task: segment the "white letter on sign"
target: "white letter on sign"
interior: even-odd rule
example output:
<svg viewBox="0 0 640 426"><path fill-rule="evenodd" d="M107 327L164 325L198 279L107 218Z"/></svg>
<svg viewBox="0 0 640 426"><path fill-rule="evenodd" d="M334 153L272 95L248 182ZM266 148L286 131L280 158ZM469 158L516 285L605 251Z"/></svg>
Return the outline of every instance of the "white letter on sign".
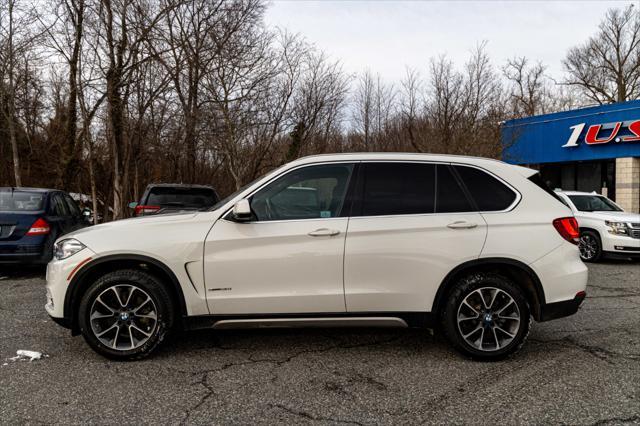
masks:
<svg viewBox="0 0 640 426"><path fill-rule="evenodd" d="M583 130L585 126L585 122L580 124L576 125L570 127L573 131L571 135L566 144L561 147L574 147L578 146L578 139Z"/></svg>

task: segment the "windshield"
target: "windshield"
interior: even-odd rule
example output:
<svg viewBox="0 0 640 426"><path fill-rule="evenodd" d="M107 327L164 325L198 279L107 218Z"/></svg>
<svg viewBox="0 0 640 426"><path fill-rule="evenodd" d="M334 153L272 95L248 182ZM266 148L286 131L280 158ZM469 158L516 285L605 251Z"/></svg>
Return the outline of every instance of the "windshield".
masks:
<svg viewBox="0 0 640 426"><path fill-rule="evenodd" d="M0 212L38 211L43 210L44 193L20 191L2 191L0 194Z"/></svg>
<svg viewBox="0 0 640 426"><path fill-rule="evenodd" d="M596 195L567 195L579 211L591 212L596 211L623 211L619 207L615 205L612 201L605 197Z"/></svg>
<svg viewBox="0 0 640 426"><path fill-rule="evenodd" d="M238 195L250 186L262 179L267 175L275 172L283 168L285 166L281 166L273 171L266 173L255 179L249 183L243 186L231 194L217 202L217 203L210 208L211 211L221 208L225 204Z"/></svg>

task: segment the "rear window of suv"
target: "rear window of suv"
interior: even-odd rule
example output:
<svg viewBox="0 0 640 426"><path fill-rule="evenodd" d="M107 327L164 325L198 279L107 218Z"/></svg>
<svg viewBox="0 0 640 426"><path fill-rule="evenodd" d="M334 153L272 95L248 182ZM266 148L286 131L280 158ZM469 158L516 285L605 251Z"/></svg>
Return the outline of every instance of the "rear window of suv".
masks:
<svg viewBox="0 0 640 426"><path fill-rule="evenodd" d="M501 211L506 209L513 204L517 196L516 193L496 178L484 171L473 167L455 165L454 167L468 190L479 211Z"/></svg>
<svg viewBox="0 0 640 426"><path fill-rule="evenodd" d="M34 211L38 211L43 210L44 198L44 194L42 193L22 191L2 191L0 194L0 211L7 212Z"/></svg>
<svg viewBox="0 0 640 426"><path fill-rule="evenodd" d="M204 188L190 188L168 187L153 187L150 191L145 205L157 205L167 207L175 206L178 207L207 208L213 206L218 200L216 193L212 189Z"/></svg>

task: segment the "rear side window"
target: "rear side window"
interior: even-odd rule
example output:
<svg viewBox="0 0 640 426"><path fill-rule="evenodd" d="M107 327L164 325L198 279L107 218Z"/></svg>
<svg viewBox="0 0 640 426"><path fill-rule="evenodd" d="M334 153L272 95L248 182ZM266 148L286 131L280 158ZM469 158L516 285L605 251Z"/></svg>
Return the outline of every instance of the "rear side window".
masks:
<svg viewBox="0 0 640 426"><path fill-rule="evenodd" d="M540 173L536 173L529 178L530 181L546 192L554 198L559 201L566 206L569 207L566 201L552 190L542 178Z"/></svg>
<svg viewBox="0 0 640 426"><path fill-rule="evenodd" d="M515 192L497 179L486 172L473 167L461 166L453 166L456 170L477 206L479 211L499 211L507 209L515 200L516 196Z"/></svg>
<svg viewBox="0 0 640 426"><path fill-rule="evenodd" d="M216 203L218 199L215 192L211 189L205 188L191 188L169 187L153 187L150 191L145 205L156 205L166 207L181 207L200 208L211 207Z"/></svg>
<svg viewBox="0 0 640 426"><path fill-rule="evenodd" d="M44 194L40 193L21 191L0 191L0 212L39 211L43 209Z"/></svg>
<svg viewBox="0 0 640 426"><path fill-rule="evenodd" d="M435 208L435 165L431 164L405 163L367 163L364 168L364 175L362 210L362 216L397 215L433 213Z"/></svg>
<svg viewBox="0 0 640 426"><path fill-rule="evenodd" d="M469 212L474 210L458 181L454 175L450 166L446 165L437 165L437 186L436 209L436 213L446 213Z"/></svg>

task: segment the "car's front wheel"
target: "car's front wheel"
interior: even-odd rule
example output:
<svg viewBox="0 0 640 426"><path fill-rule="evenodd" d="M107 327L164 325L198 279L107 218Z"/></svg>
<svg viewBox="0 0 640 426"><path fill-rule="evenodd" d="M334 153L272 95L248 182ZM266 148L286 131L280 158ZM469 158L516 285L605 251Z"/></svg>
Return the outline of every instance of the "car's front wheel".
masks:
<svg viewBox="0 0 640 426"><path fill-rule="evenodd" d="M595 232L589 231L582 231L580 235L578 246L581 257L583 261L588 262L595 262L599 260L602 256L602 247L599 236Z"/></svg>
<svg viewBox="0 0 640 426"><path fill-rule="evenodd" d="M460 280L449 295L442 317L444 332L451 344L462 353L477 359L488 360L501 359L519 350L524 343L529 332L531 321L530 310L526 299L521 289L508 279L500 275L489 273L474 273Z"/></svg>
<svg viewBox="0 0 640 426"><path fill-rule="evenodd" d="M159 345L172 326L174 314L170 296L161 282L153 275L141 270L120 270L106 274L93 283L81 299L79 310L79 318L80 330L88 344L97 352L112 359L123 360L141 359L152 353Z"/></svg>

